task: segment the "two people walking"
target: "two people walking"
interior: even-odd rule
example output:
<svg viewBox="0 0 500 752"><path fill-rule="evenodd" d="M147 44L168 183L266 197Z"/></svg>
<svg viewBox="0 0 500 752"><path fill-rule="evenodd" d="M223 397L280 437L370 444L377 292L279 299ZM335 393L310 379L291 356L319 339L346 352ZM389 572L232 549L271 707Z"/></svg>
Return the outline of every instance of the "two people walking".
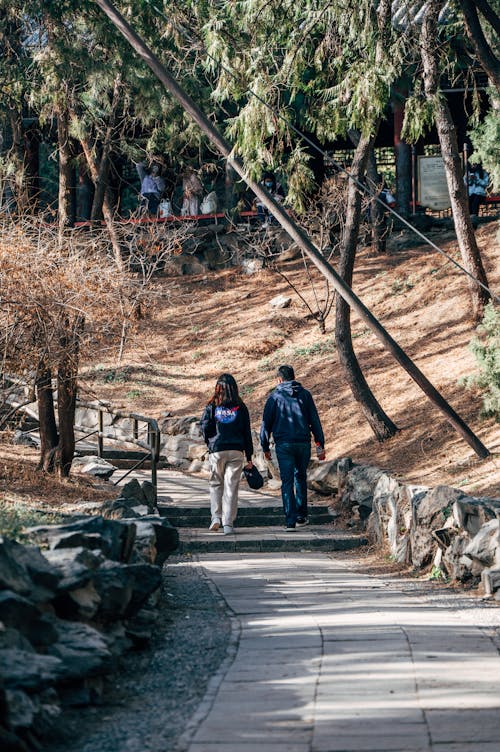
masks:
<svg viewBox="0 0 500 752"><path fill-rule="evenodd" d="M271 460L270 439L274 439L282 484L282 498L287 532L307 524L307 493L306 474L311 455L311 432L315 440L317 457L321 460L325 459L323 430L312 395L297 381L292 366L281 366L277 373L277 385L265 405L259 440L267 460ZM203 436L209 450L211 523L209 530L216 531L222 526L225 534L234 533L233 525L237 514L238 492L245 455L248 469L252 467L253 447L248 409L240 397L235 379L231 374L222 374L217 381L214 394L205 409L200 424Z"/></svg>

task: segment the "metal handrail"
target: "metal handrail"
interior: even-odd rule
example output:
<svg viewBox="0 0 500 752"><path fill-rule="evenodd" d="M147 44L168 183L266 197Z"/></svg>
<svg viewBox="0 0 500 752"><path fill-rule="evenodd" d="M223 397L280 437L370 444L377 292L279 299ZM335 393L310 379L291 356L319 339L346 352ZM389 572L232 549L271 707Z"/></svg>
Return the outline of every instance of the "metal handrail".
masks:
<svg viewBox="0 0 500 752"><path fill-rule="evenodd" d="M132 444L148 450L148 453L113 484L116 485L150 457L151 463L151 482L157 495L157 468L160 452L160 430L156 420L139 414L112 410L107 406L77 400L77 406L97 411L98 429L87 435L97 435L97 453L99 457L103 456L105 439ZM104 417L105 413L121 419L129 419L133 420L132 437L118 437L104 431ZM89 428L75 424L74 430L78 432L87 432ZM147 430L147 440L145 441L139 438L140 432ZM145 428L139 431L139 423L146 423Z"/></svg>

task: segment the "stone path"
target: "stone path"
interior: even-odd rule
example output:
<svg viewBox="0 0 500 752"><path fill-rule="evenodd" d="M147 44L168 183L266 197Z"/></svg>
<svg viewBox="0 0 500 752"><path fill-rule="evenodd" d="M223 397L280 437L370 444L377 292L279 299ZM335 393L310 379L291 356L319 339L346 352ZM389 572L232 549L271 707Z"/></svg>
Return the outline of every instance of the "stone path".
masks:
<svg viewBox="0 0 500 752"><path fill-rule="evenodd" d="M213 554L200 556L200 563L233 614L233 637L228 657L178 748L194 752L496 752L500 749L500 658L494 641L473 614L422 597L377 577L359 574L341 560L341 554L285 553L277 554ZM500 610L491 609L492 625L500 626Z"/></svg>
<svg viewBox="0 0 500 752"><path fill-rule="evenodd" d="M207 694L175 749L180 752L500 752L500 657L493 634L500 634L500 609L494 608L465 611L444 598L424 598L409 580L393 581L360 573L333 551L362 544L362 537L336 530L331 521L288 533L284 532L279 497L242 490L239 517L234 536L209 533L208 491L206 479L163 470L159 476L159 501L163 514L177 519L184 552L189 550L223 600L232 618L232 635L225 661L210 683ZM319 553L313 549L319 539L330 553ZM243 527L262 513L258 527ZM325 506L310 513L324 515ZM491 619L485 626L484 613Z"/></svg>

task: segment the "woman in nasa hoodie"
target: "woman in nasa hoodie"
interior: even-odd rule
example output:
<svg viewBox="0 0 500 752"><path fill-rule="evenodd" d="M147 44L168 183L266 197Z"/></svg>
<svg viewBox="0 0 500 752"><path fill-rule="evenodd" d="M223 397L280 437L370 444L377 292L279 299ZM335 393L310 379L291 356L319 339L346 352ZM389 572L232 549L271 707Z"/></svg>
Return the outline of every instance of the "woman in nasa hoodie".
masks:
<svg viewBox="0 0 500 752"><path fill-rule="evenodd" d="M222 523L224 534L232 534L234 521L237 514L238 492L245 455L247 462L246 467L251 469L253 448L249 412L239 395L237 384L232 374L223 374L217 379L214 395L205 408L200 424L201 430L209 451L210 478L209 482L211 513L210 531L218 531Z"/></svg>

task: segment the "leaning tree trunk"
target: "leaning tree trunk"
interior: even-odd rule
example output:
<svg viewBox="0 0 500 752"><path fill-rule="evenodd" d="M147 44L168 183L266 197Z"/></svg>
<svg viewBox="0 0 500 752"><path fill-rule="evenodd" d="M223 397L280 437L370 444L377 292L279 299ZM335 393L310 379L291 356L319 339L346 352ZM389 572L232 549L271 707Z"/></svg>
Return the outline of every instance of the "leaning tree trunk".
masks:
<svg viewBox="0 0 500 752"><path fill-rule="evenodd" d="M439 76L438 56L439 52L438 35L438 17L445 0L430 0L423 22L421 37L421 56L424 73L424 86L427 99L434 104L435 119L446 175L456 233L464 267L472 276L487 287L487 278L475 237L468 208L468 198L462 170L455 127L447 101L439 91ZM468 277L474 321L480 319L483 313L484 307L490 298L489 292Z"/></svg>
<svg viewBox="0 0 500 752"><path fill-rule="evenodd" d="M69 133L69 122L67 110L57 113L58 150L59 158L59 181L58 204L58 238L59 246L62 246L65 229L72 224L71 178L71 153Z"/></svg>
<svg viewBox="0 0 500 752"><path fill-rule="evenodd" d="M395 435L397 427L385 413L371 391L361 370L353 348L350 321L350 307L342 297L337 294L336 303L336 322L335 333L336 345L344 377L349 385L354 398L359 404L364 415L379 441L387 439ZM349 183L346 220L342 241L338 271L343 280L351 286L361 217L361 193L352 179ZM361 136L357 145L350 174L359 181L365 172L370 150L373 144L373 138Z"/></svg>
<svg viewBox="0 0 500 752"><path fill-rule="evenodd" d="M75 438L74 425L76 402L79 353L79 338L83 329L84 323L83 317L78 316L71 327L68 322L69 334L61 340L62 355L59 364L57 376L59 440L55 455L55 468L60 477L68 477L73 459L75 448Z"/></svg>
<svg viewBox="0 0 500 752"><path fill-rule="evenodd" d="M37 396L39 419L39 427L41 447L40 448L40 457L38 469L48 472L53 472L54 468L54 456L59 440L55 416L54 403L52 387L52 376L51 371L47 364L42 362L39 366L37 376L35 382L37 392Z"/></svg>
<svg viewBox="0 0 500 752"><path fill-rule="evenodd" d="M467 35L473 47L480 64L487 75L491 83L496 89L498 95L500 95L500 62L497 55L485 36L478 14L478 4L472 0L457 0L464 16L464 23ZM497 39L500 34L500 21L496 11L486 2L479 4L479 8L484 17L490 24Z"/></svg>

